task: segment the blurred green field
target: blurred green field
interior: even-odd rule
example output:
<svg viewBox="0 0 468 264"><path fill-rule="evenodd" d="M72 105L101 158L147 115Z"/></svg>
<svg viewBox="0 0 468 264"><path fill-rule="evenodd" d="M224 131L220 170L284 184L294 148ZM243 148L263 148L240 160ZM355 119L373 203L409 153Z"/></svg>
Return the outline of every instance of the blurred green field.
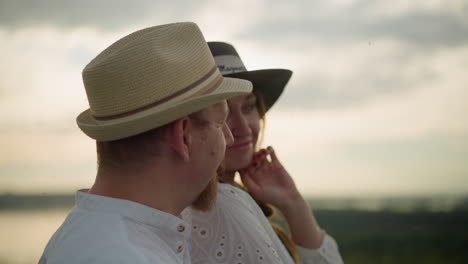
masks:
<svg viewBox="0 0 468 264"><path fill-rule="evenodd" d="M395 212L385 211L377 212L355 211L330 211L322 210L316 212L316 216L322 227L338 241L345 263L352 264L374 263L375 264L398 263L402 264L407 263L468 263L468 211L438 212Z"/></svg>
<svg viewBox="0 0 468 264"><path fill-rule="evenodd" d="M463 205L450 211L442 212L433 212L424 207L410 211L379 210L374 211L350 209L338 210L320 209L313 211L322 228L334 237L338 243L345 263L350 264L386 264L390 263L407 264L421 263L426 264L438 263L451 264L468 264L468 211ZM273 220L284 226L281 218L277 217Z"/></svg>
<svg viewBox="0 0 468 264"><path fill-rule="evenodd" d="M407 264L425 264L440 263L449 264L468 263L468 198L458 199L454 202L450 199L397 199L376 201L366 200L311 200L315 215L322 228L334 237L337 241L345 263L350 264L385 264L390 263ZM4 232L12 234L3 234L3 249L0 248L0 264L7 263L37 263L37 258L51 234L62 221L73 202L73 195L51 196L28 196L0 195L0 210L4 216L11 215L11 220L4 219ZM41 233L35 233L35 242L29 239L21 241L22 236L14 232L30 232L45 231ZM276 216L275 221L284 226L280 218ZM31 258L19 258L30 252Z"/></svg>

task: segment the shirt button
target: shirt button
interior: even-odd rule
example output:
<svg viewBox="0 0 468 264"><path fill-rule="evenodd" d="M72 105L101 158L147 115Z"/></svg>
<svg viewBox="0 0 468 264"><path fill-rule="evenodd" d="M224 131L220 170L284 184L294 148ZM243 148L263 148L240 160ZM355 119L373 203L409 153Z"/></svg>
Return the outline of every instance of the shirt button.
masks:
<svg viewBox="0 0 468 264"><path fill-rule="evenodd" d="M177 248L177 252L180 253L182 252L184 247L181 245Z"/></svg>
<svg viewBox="0 0 468 264"><path fill-rule="evenodd" d="M177 231L179 232L183 232L185 229L186 228L182 225L180 225L177 227Z"/></svg>

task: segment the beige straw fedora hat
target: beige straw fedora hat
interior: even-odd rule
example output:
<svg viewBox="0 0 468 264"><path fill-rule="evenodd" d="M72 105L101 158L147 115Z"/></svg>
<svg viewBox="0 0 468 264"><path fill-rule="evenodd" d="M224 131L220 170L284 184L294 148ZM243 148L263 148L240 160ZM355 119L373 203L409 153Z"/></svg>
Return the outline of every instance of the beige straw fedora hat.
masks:
<svg viewBox="0 0 468 264"><path fill-rule="evenodd" d="M251 93L252 85L249 81L223 77L216 66L208 46L200 30L196 24L188 22L183 22L146 28L127 35L104 50L85 67L82 74L90 108L80 114L77 118L78 125L82 131L90 137L99 141L110 141L132 136L156 128L228 98L239 95Z"/></svg>

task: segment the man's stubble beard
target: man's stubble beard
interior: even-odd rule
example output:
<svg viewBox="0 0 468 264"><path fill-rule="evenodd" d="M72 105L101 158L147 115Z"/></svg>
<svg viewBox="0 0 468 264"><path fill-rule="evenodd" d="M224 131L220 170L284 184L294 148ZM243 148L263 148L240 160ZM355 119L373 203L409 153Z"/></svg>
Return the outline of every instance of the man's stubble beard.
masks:
<svg viewBox="0 0 468 264"><path fill-rule="evenodd" d="M216 174L209 182L207 186L200 194L192 204L191 207L196 210L203 211L210 211L214 206L216 201L216 197L218 188L218 180L220 176L224 173L224 160L218 168Z"/></svg>

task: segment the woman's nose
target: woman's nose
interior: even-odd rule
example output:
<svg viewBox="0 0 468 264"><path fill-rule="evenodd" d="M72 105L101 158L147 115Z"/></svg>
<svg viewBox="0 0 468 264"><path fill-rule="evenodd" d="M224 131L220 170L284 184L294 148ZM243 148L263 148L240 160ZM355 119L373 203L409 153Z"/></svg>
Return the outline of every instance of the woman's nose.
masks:
<svg viewBox="0 0 468 264"><path fill-rule="evenodd" d="M245 117L241 114L232 114L232 115L229 119L228 125L234 135L239 136L247 136L250 134L250 130L249 125Z"/></svg>

